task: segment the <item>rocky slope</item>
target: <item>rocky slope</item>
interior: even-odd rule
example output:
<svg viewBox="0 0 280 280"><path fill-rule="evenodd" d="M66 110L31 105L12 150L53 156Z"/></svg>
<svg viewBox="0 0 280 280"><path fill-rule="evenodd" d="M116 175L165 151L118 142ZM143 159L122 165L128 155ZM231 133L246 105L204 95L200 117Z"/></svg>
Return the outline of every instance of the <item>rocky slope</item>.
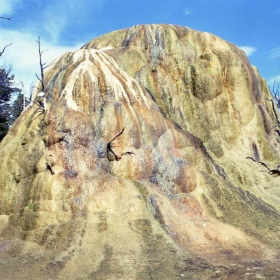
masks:
<svg viewBox="0 0 280 280"><path fill-rule="evenodd" d="M277 280L280 239L280 209L279 176L269 174L263 166L245 157L263 161L272 169L279 163L279 138L271 128L277 124L273 110L269 90L256 69L250 65L244 52L233 45L213 35L178 26L166 25L141 25L107 34L91 41L75 52L67 53L53 62L46 74L47 107L45 111L36 104L23 112L0 145L0 271L1 279L204 279L255 279L261 277ZM36 103L40 98L37 91L32 98Z"/></svg>

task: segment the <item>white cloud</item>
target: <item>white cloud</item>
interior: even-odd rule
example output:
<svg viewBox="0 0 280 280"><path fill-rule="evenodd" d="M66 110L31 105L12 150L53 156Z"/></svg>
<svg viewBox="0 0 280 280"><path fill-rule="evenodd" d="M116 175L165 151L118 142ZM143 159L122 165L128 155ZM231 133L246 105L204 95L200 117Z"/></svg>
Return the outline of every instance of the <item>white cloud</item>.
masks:
<svg viewBox="0 0 280 280"><path fill-rule="evenodd" d="M247 46L239 46L239 48L243 50L248 57L254 53L254 51L255 53L257 49L255 47Z"/></svg>
<svg viewBox="0 0 280 280"><path fill-rule="evenodd" d="M11 16L13 14L15 10L21 2L21 0L1 0L0 7L0 15L3 16Z"/></svg>
<svg viewBox="0 0 280 280"><path fill-rule="evenodd" d="M185 14L185 15L189 16L188 15L192 13L192 10L188 8L184 8L183 11Z"/></svg>
<svg viewBox="0 0 280 280"><path fill-rule="evenodd" d="M270 55L271 58L280 58L280 47L278 48L272 49Z"/></svg>
<svg viewBox="0 0 280 280"><path fill-rule="evenodd" d="M32 83L37 84L37 79L35 75L36 73L40 75L39 62L38 45L36 41L38 39L36 35L15 31L0 29L0 46L4 46L8 44L8 43L12 43L12 45L6 48L5 52L0 60L0 64L3 65L4 64L12 66L12 72L15 76L15 81L19 82L20 79L24 84L26 90L29 91L30 86ZM41 39L41 50L46 50L43 54L42 58L44 63L48 64L56 58L68 51L72 51L81 47L82 43L77 44L74 46L67 46L52 44Z"/></svg>
<svg viewBox="0 0 280 280"><path fill-rule="evenodd" d="M82 26L90 20L94 20L94 14L104 7L107 0L70 0L50 0L46 1L38 0L28 0L32 2L33 9L38 10L39 16L32 14L29 18L27 13L22 25L16 31L5 29L0 27L0 52L2 48L12 42L12 46L7 47L3 55L0 59L0 65L6 64L12 66L12 74L14 74L16 82L23 81L26 90L28 90L32 82L37 83L37 79L35 73L40 74L38 52L38 46L35 40L41 35L41 44L42 50L47 50L43 55L43 60L47 65L53 60L67 51L71 51L80 48L85 42L74 42L67 45L60 42L64 38L69 38L65 32L70 32L75 33L76 26ZM25 7L24 0L0 0L0 16L12 16L21 9Z"/></svg>
<svg viewBox="0 0 280 280"><path fill-rule="evenodd" d="M48 34L52 40L53 42L57 42L61 33L67 25L67 22L68 20L64 13L63 13L58 16L54 16L54 12L50 11L52 10L47 10L44 14L45 21L44 19L45 24L43 25L44 27L44 29Z"/></svg>
<svg viewBox="0 0 280 280"><path fill-rule="evenodd" d="M72 26L78 25L84 23L88 20L94 20L93 14L96 10L100 10L103 6L106 0L97 0L93 1L89 0L70 0L63 0L55 1L54 0L49 2L45 6L43 10L41 26L48 34L53 42L57 42L61 34L67 27Z"/></svg>

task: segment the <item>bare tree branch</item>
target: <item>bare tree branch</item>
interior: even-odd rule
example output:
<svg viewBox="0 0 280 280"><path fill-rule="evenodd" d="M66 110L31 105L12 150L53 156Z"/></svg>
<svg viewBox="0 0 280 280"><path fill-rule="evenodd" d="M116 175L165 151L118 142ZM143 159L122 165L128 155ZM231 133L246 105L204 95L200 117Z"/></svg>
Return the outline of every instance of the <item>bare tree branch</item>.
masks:
<svg viewBox="0 0 280 280"><path fill-rule="evenodd" d="M273 111L275 118L277 122L277 125L274 125L271 129L271 130L275 128L276 127L280 127L280 118L279 120L278 115L280 108L280 85L278 82L276 85L276 80L275 78L272 89L271 88L269 85L269 90L272 97L273 97L272 99L266 98L269 101L271 101ZM280 130L275 130L278 134L280 137L279 131ZM276 104L276 106L275 107L274 100ZM277 105L277 109L276 107Z"/></svg>
<svg viewBox="0 0 280 280"><path fill-rule="evenodd" d="M272 92L274 96L275 97L279 98L279 89L280 87L279 82L276 86L276 78L274 81Z"/></svg>
<svg viewBox="0 0 280 280"><path fill-rule="evenodd" d="M272 91L270 87L269 88L271 94L276 102L277 108L280 109L280 85L278 82L276 85L276 78L274 81Z"/></svg>
<svg viewBox="0 0 280 280"><path fill-rule="evenodd" d="M2 56L5 50L8 46L12 45L12 43L11 43L7 45L3 48L2 52L0 52L0 58Z"/></svg>
<svg viewBox="0 0 280 280"><path fill-rule="evenodd" d="M280 165L279 165L274 169L270 169L264 162L258 161L251 157L246 157L247 159L251 159L253 161L262 165L267 169L269 174L271 175L275 175L275 174L279 176L280 176Z"/></svg>
<svg viewBox="0 0 280 280"><path fill-rule="evenodd" d="M119 156L116 155L112 149L112 141L114 140L122 134L124 130L124 127L120 133L119 133L107 143L107 156L110 161L110 155L113 156L116 161L118 161L120 159Z"/></svg>
<svg viewBox="0 0 280 280"><path fill-rule="evenodd" d="M115 161L119 161L122 157L122 156L127 154L130 155L134 154L134 152L131 152L129 151L121 154L120 156L115 154L115 152L111 149L113 148L112 144L113 140L114 140L118 137L124 132L124 127L120 133L119 133L107 143L107 157L109 160L109 161L113 160L112 158L113 156Z"/></svg>
<svg viewBox="0 0 280 280"><path fill-rule="evenodd" d="M13 18L11 17L0 17L0 19L11 20Z"/></svg>
<svg viewBox="0 0 280 280"><path fill-rule="evenodd" d="M266 167L267 170L270 171L270 167L269 169L268 166L263 162L258 161L251 157L246 157L246 158L250 159L255 162L259 163L265 167Z"/></svg>
<svg viewBox="0 0 280 280"><path fill-rule="evenodd" d="M36 76L41 83L41 89L43 93L45 89L44 72L44 67L45 63L42 62L42 55L44 51L45 51L47 50L41 51L41 46L40 37L39 35L38 40L35 41L38 43L39 56L40 70L41 74L41 78L40 79L36 73Z"/></svg>
<svg viewBox="0 0 280 280"><path fill-rule="evenodd" d="M42 86L43 84L44 83L42 79L40 78L39 77L37 74L35 74L37 78L41 83ZM42 87L43 89L43 86ZM43 91L43 90L42 89L42 91Z"/></svg>

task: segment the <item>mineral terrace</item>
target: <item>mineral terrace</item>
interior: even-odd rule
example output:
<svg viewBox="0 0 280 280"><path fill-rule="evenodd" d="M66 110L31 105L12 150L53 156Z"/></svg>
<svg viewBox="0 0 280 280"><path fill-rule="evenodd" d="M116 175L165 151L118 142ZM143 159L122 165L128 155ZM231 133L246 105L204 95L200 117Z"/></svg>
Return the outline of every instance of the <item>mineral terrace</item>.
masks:
<svg viewBox="0 0 280 280"><path fill-rule="evenodd" d="M269 173L265 167L247 157L264 162L272 169L280 163L279 148L280 138L272 128L277 124L268 87L255 67L251 66L244 52L234 45L208 33L199 32L186 27L167 25L140 25L109 33L90 41L77 51L66 53L52 63L45 75L46 110L38 106L40 88L33 95L34 105L27 108L16 121L0 146L0 279L107 279L138 280L157 279L279 279L280 217L280 177Z"/></svg>

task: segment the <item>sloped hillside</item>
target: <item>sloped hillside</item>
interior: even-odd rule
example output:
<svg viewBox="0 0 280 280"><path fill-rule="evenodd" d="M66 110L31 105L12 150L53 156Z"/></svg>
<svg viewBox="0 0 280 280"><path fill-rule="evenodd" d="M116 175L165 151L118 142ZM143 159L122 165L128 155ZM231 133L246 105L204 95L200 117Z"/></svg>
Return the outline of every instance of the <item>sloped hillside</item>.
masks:
<svg viewBox="0 0 280 280"><path fill-rule="evenodd" d="M40 90L33 95L34 104L22 113L0 145L0 279L28 279L31 270L33 279L233 279L277 279L280 241L280 208L279 177L268 173L265 167L245 157L265 162L272 169L279 163L279 138L272 128L276 123L269 91L264 80L259 75L257 69L250 65L243 50L211 34L200 32L184 27L169 25L140 25L107 34L91 41L75 52L67 53L53 62L45 75L46 111L38 104Z"/></svg>

